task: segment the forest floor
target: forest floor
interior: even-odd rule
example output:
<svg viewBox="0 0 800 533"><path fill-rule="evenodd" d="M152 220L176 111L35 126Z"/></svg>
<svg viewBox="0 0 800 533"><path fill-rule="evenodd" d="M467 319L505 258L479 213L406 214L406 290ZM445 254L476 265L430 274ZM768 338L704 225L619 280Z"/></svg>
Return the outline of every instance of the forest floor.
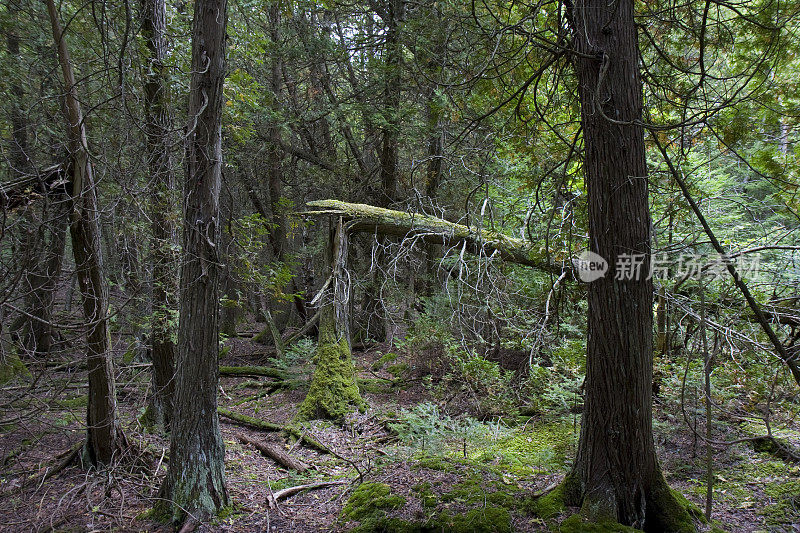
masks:
<svg viewBox="0 0 800 533"><path fill-rule="evenodd" d="M401 356L386 366L386 347L373 346L355 354L368 410L352 414L342 425L318 420L301 428L335 453L321 453L285 439L285 435L252 429L222 417L221 426L226 448L226 473L231 506L204 530L237 532L402 531L424 530L437 531L554 531L568 513L534 515L531 495L561 480L575 450L580 416L570 408L527 416L507 416L484 421L461 416L468 408L459 393L443 399L440 389L434 397L431 382L414 375L414 361ZM131 361L126 340L117 342L119 408L131 447L128 455L113 468L98 472L70 465L43 479L82 438L86 399L86 373L79 363L28 363L33 378L13 380L0 387L0 424L0 531L173 531L172 527L150 519L148 513L166 468L168 441L142 427L138 420L145 407L149 375L147 363ZM713 512L714 526L730 532L800 531L800 466L754 449L749 441L713 449L715 479ZM664 379L656 403L654 429L660 460L669 483L701 508L705 498L705 449L683 418L676 378ZM267 393L259 384L269 378L224 376L221 380L220 405L236 412L280 424L290 424L304 393L304 387ZM242 338L227 341L231 349L223 358L226 365L273 365L264 347ZM286 471L238 437L276 444L312 467L303 473ZM759 433L752 423L729 417L715 421L715 439L731 441ZM336 485L299 493L270 506L269 497L283 488L321 481L341 481ZM299 351L284 367L307 379L312 367L313 350ZM800 434L795 420L794 430L782 434L797 446ZM701 419L696 431L704 431Z"/></svg>

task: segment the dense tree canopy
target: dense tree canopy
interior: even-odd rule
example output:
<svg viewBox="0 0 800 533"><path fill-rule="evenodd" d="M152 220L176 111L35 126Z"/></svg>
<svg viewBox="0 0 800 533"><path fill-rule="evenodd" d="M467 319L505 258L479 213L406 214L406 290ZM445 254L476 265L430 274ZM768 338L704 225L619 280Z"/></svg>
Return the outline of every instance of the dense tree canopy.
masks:
<svg viewBox="0 0 800 533"><path fill-rule="evenodd" d="M774 0L633 1L275 0L94 0L90 2L6 0L0 5L0 394L1 513L17 517L20 527L82 527L152 529L163 519L191 528L225 519L234 530L291 529L503 531L627 526L648 531L695 531L706 518L725 530L783 530L800 519L796 508L800 386L800 152L797 145L800 5ZM45 495L70 493L80 469L89 506ZM753 476L779 482L758 492L746 487ZM315 502L313 492L329 502L316 508L294 506L288 498ZM112 508L114 489L126 502Z"/></svg>

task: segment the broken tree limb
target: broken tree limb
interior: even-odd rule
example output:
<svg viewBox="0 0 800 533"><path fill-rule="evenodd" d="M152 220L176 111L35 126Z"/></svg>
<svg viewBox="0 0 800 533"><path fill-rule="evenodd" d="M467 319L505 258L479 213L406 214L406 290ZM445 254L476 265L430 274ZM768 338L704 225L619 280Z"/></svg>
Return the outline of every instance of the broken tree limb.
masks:
<svg viewBox="0 0 800 533"><path fill-rule="evenodd" d="M344 484L349 482L346 480L339 480L337 481L330 481L307 484L282 489L267 496L268 502L271 509L276 509L278 501L285 499L302 491L320 489Z"/></svg>
<svg viewBox="0 0 800 533"><path fill-rule="evenodd" d="M261 454L273 460L280 465L287 469L302 472L310 468L305 462L290 455L278 447L251 438L241 433L237 433L236 438L243 443L251 445L257 449Z"/></svg>
<svg viewBox="0 0 800 533"><path fill-rule="evenodd" d="M364 204L350 203L334 200L319 200L307 202L307 206L315 209L304 214L338 214L348 221L347 230L377 232L381 234L420 238L424 241L436 244L447 244L464 243L467 249L473 253L498 254L504 260L557 274L573 268L570 260L556 261L548 260L547 252L533 243L481 228L463 225L427 215L387 209Z"/></svg>
<svg viewBox="0 0 800 533"><path fill-rule="evenodd" d="M316 440L306 435L296 428L288 426L283 426L264 421L245 415L228 410L220 407L218 411L219 416L225 418L243 426L270 432L284 432L296 438L309 447L325 453L332 453L330 449Z"/></svg>

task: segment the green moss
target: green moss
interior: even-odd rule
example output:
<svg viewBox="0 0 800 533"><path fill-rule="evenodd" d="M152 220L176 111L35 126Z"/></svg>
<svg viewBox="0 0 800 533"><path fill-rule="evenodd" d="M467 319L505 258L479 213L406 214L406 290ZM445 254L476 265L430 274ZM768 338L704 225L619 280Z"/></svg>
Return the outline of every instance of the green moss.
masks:
<svg viewBox="0 0 800 533"><path fill-rule="evenodd" d="M356 375L348 342L345 338L334 340L330 339L330 335L326 335L319 344L317 358L317 367L309 390L296 415L296 420L309 420L323 418L341 420L356 407L362 410L366 404L361 397L356 380Z"/></svg>
<svg viewBox="0 0 800 533"><path fill-rule="evenodd" d="M475 508L463 513L452 515L446 512L427 524L431 531L447 531L451 533L508 533L512 531L510 513L504 508L488 505L480 508Z"/></svg>
<svg viewBox="0 0 800 533"><path fill-rule="evenodd" d="M388 352L385 354L372 365L372 369L375 371L382 369L387 363L394 362L397 358L399 354L392 352Z"/></svg>
<svg viewBox="0 0 800 533"><path fill-rule="evenodd" d="M561 533L578 533L605 532L609 533L614 532L634 532L641 531L631 527L622 525L615 521L607 520L596 522L587 521L584 517L579 514L575 514L563 521L560 525L558 531Z"/></svg>
<svg viewBox="0 0 800 533"><path fill-rule="evenodd" d="M358 379L358 385L361 391L379 394L384 394L392 391L394 383L390 380L378 378L376 379Z"/></svg>
<svg viewBox="0 0 800 533"><path fill-rule="evenodd" d="M4 359L0 363L0 384L4 384L16 377L23 377L28 378L32 376L26 366L16 354L6 354Z"/></svg>
<svg viewBox="0 0 800 533"><path fill-rule="evenodd" d="M572 437L572 424L566 421L530 426L494 443L476 448L470 455L471 459L499 461L499 466L505 471L518 475L529 475L536 470L545 469L549 471L565 466L567 453Z"/></svg>
<svg viewBox="0 0 800 533"><path fill-rule="evenodd" d="M370 483L363 483L355 490L342 510L342 517L350 520L361 521L366 519L375 517L376 515L385 516L385 510L397 509L405 505L406 501L402 496L391 494L391 489L387 484L372 482Z"/></svg>
<svg viewBox="0 0 800 533"><path fill-rule="evenodd" d="M386 370L396 378L398 378L409 370L409 365L406 363L400 363L389 366Z"/></svg>
<svg viewBox="0 0 800 533"><path fill-rule="evenodd" d="M782 479L784 480L764 483L763 488L765 494L775 502L765 506L758 513L764 516L767 524L773 527L786 526L797 522L800 517L800 481Z"/></svg>
<svg viewBox="0 0 800 533"><path fill-rule="evenodd" d="M55 402L58 407L70 409L84 407L88 405L88 395L80 395L75 397L63 400L57 400Z"/></svg>
<svg viewBox="0 0 800 533"><path fill-rule="evenodd" d="M413 491L417 492L423 508L427 509L431 509L436 507L438 503L438 499L432 490L431 483L427 482L412 487Z"/></svg>
<svg viewBox="0 0 800 533"><path fill-rule="evenodd" d="M554 489L541 497L528 500L525 505L528 511L531 514L543 519L548 520L553 518L564 512L566 508L565 503L565 490L563 482Z"/></svg>

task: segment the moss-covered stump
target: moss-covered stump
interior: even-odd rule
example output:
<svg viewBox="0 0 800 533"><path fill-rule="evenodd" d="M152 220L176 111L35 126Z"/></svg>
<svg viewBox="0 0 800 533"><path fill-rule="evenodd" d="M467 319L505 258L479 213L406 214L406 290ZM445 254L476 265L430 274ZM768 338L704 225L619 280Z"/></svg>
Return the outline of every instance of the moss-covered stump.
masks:
<svg viewBox="0 0 800 533"><path fill-rule="evenodd" d="M296 415L296 420L310 420L323 418L337 420L341 420L356 408L362 409L365 405L358 388L355 369L348 343L344 337L336 341L331 342L329 338L319 344L317 356L317 366L309 390Z"/></svg>

